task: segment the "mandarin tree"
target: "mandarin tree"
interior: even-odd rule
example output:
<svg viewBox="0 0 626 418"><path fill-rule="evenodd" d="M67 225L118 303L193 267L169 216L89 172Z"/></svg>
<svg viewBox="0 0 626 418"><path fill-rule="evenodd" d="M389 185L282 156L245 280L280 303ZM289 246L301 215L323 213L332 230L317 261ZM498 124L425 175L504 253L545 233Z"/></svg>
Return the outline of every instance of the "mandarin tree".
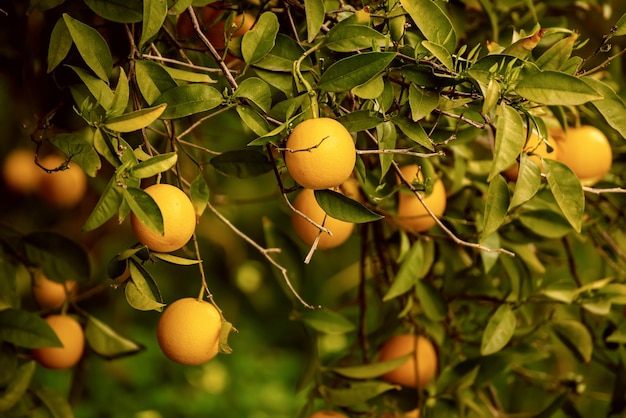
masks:
<svg viewBox="0 0 626 418"><path fill-rule="evenodd" d="M3 162L0 237L0 416L195 416L348 417L623 416L626 412L626 244L625 101L626 6L622 0L501 1L439 0L230 0L29 1L0 6L0 155ZM53 303L42 302L41 276L57 289Z"/></svg>

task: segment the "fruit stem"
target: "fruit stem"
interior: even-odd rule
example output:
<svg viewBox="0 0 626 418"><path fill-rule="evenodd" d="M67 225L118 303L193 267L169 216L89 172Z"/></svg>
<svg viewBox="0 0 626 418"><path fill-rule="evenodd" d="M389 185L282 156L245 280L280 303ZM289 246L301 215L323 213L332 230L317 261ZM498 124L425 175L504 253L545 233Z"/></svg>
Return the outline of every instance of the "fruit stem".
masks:
<svg viewBox="0 0 626 418"><path fill-rule="evenodd" d="M320 42L308 50L303 53L293 64L293 72L295 77L305 88L310 98L311 102L311 108L312 118L316 118L319 117L319 107L317 99L317 95L315 91L307 80L303 76L301 72L301 65L304 59L320 48L323 44L323 42Z"/></svg>

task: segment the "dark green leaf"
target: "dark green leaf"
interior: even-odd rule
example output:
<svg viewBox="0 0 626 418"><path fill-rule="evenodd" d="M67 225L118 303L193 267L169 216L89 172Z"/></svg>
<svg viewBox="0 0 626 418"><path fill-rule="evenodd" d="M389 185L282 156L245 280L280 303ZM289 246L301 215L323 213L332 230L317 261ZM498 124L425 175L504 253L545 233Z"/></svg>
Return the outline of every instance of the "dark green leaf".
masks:
<svg viewBox="0 0 626 418"><path fill-rule="evenodd" d="M172 88L164 92L157 98L153 104L155 106L166 102L168 106L161 116L164 119L175 119L210 110L218 106L223 102L223 98L220 92L213 87L203 84L188 84Z"/></svg>
<svg viewBox="0 0 626 418"><path fill-rule="evenodd" d="M502 304L495 311L488 321L482 337L481 350L481 355L486 356L497 352L504 348L513 336L516 326L516 318L514 312L509 304Z"/></svg>
<svg viewBox="0 0 626 418"><path fill-rule="evenodd" d="M556 413L560 410L566 402L569 396L569 390L563 392L556 396L552 402L537 414L532 417L535 418L549 418L554 417Z"/></svg>
<svg viewBox="0 0 626 418"><path fill-rule="evenodd" d="M59 347L62 345L60 340L44 319L34 313L22 310L9 308L0 311L0 341L8 342L24 348L55 347Z"/></svg>
<svg viewBox="0 0 626 418"><path fill-rule="evenodd" d="M59 234L52 232L44 232L43 231L30 233L24 237L24 245L27 258L31 265L38 266L43 269L44 274L53 281L63 282L70 279L79 282L89 281L90 277L90 260L84 248L76 242Z"/></svg>
<svg viewBox="0 0 626 418"><path fill-rule="evenodd" d="M350 132L358 132L374 128L384 120L380 113L367 110L358 110L344 114L336 119Z"/></svg>
<svg viewBox="0 0 626 418"><path fill-rule="evenodd" d="M481 239L485 239L497 230L502 224L506 216L510 202L510 195L508 185L506 181L501 175L497 175L490 181L487 193L487 199L485 204L484 223L481 233Z"/></svg>
<svg viewBox="0 0 626 418"><path fill-rule="evenodd" d="M499 109L499 113L497 117L496 124L495 152L488 179L490 181L500 173L517 163L517 157L520 153L524 145L525 138L523 122L521 117L517 111L503 101Z"/></svg>
<svg viewBox="0 0 626 418"><path fill-rule="evenodd" d="M345 333L353 331L355 327L353 323L342 315L338 313L325 308L318 309L310 310L301 313L300 317L302 321L314 329L320 332L332 334L341 333Z"/></svg>
<svg viewBox="0 0 626 418"><path fill-rule="evenodd" d="M95 13L108 20L119 23L133 23L140 22L143 17L143 13L142 0L85 0L85 2Z"/></svg>
<svg viewBox="0 0 626 418"><path fill-rule="evenodd" d="M412 121L411 119L402 117L397 117L392 119L392 122L412 141L418 144L431 151L434 151L434 145L433 143L426 133L423 127L418 123Z"/></svg>
<svg viewBox="0 0 626 418"><path fill-rule="evenodd" d="M143 0L143 8L142 31L138 47L143 48L147 42L157 34L161 28L167 16L168 8L168 4L166 0Z"/></svg>
<svg viewBox="0 0 626 418"><path fill-rule="evenodd" d="M92 71L103 81L108 83L112 70L112 57L106 42L97 30L73 18L67 14L63 14L63 18L74 43L83 59Z"/></svg>
<svg viewBox="0 0 626 418"><path fill-rule="evenodd" d="M200 173L199 175L195 177L190 186L190 198L194 207L195 212L197 217L201 217L206 208L209 201L210 193L209 187L204 179Z"/></svg>
<svg viewBox="0 0 626 418"><path fill-rule="evenodd" d="M144 98L149 105L153 104L164 92L178 86L174 80L164 67L152 61L146 60L136 60L135 62L136 78L139 89Z"/></svg>
<svg viewBox="0 0 626 418"><path fill-rule="evenodd" d="M330 190L314 190L316 200L320 206L329 216L346 222L359 223L364 223L376 221L385 217L370 210L358 202L340 193Z"/></svg>
<svg viewBox="0 0 626 418"><path fill-rule="evenodd" d="M542 71L520 80L515 87L515 91L524 98L533 102L546 105L580 105L592 101L602 99L602 95L592 87L580 78L563 73L554 71Z"/></svg>
<svg viewBox="0 0 626 418"><path fill-rule="evenodd" d="M320 387L319 390L322 396L331 404L341 406L351 406L360 404L376 397L390 390L399 389L399 387L385 382L377 381L368 381L364 382L357 382L353 383L347 388L341 388L337 389L324 386Z"/></svg>
<svg viewBox="0 0 626 418"><path fill-rule="evenodd" d="M297 289L301 281L304 274L303 267L297 245L268 218L263 218L263 230L267 249L275 249L269 253L272 260L285 269L285 273L292 286ZM286 280L282 273L277 268L273 268L272 271L287 296L295 300L294 295L287 285Z"/></svg>
<svg viewBox="0 0 626 418"><path fill-rule="evenodd" d="M71 49L73 42L64 19L60 18L57 21L50 36L47 61L48 61L47 70L48 73L52 72L65 58Z"/></svg>
<svg viewBox="0 0 626 418"><path fill-rule="evenodd" d="M120 335L109 326L101 321L88 314L85 330L85 337L91 349L101 356L107 359L112 359L136 353L144 349L143 346L135 342Z"/></svg>
<svg viewBox="0 0 626 418"><path fill-rule="evenodd" d="M271 91L269 85L258 77L251 77L242 81L239 85L233 96L235 98L242 98L247 99L257 105L260 109L266 113L270 110L272 102Z"/></svg>
<svg viewBox="0 0 626 418"><path fill-rule="evenodd" d="M112 103L109 110L107 112L107 118L113 118L121 115L127 110L130 94L130 89L128 79L124 70L122 67L118 67L119 73L118 81L116 86Z"/></svg>
<svg viewBox="0 0 626 418"><path fill-rule="evenodd" d="M327 70L323 73L319 81L318 87L329 92L335 92L348 91L353 88L366 82L385 69L395 58L397 54L394 52L365 52L365 53L353 55L339 60L330 65Z"/></svg>
<svg viewBox="0 0 626 418"><path fill-rule="evenodd" d="M535 62L536 65L543 70L560 70L570 57L574 47L575 41L580 37L578 33L574 32L569 36L561 40L553 45L540 56Z"/></svg>
<svg viewBox="0 0 626 418"><path fill-rule="evenodd" d="M439 95L436 91L427 89L411 84L409 88L409 102L411 109L411 117L413 121L417 122L430 114L439 104Z"/></svg>
<svg viewBox="0 0 626 418"><path fill-rule="evenodd" d="M275 40L275 45L265 57L254 63L254 66L267 70L272 71L288 72L289 74L293 69L293 62L298 59L299 59L303 52L298 43L288 36L279 33ZM302 61L301 67L301 71L307 71L311 69L311 61L309 56Z"/></svg>
<svg viewBox="0 0 626 418"><path fill-rule="evenodd" d="M325 16L325 11L324 2L321 0L304 0L304 4L306 17L307 31L307 42L312 43L319 32L324 22Z"/></svg>
<svg viewBox="0 0 626 418"><path fill-rule="evenodd" d="M90 231L95 229L104 224L108 220L114 216L117 211L118 211L123 200L123 195L118 185L118 180L114 177L112 177L103 191L96 205L83 226L83 231Z"/></svg>
<svg viewBox="0 0 626 418"><path fill-rule="evenodd" d="M245 62L248 64L253 64L263 59L274 47L276 38L279 28L278 17L273 13L267 12L261 14L254 27L243 35L241 45L241 52Z"/></svg>
<svg viewBox="0 0 626 418"><path fill-rule="evenodd" d="M138 263L134 259L130 259L129 269L131 280L126 282L125 293L128 303L135 309L144 311L155 310L160 312L165 305L158 288L152 276Z"/></svg>
<svg viewBox="0 0 626 418"><path fill-rule="evenodd" d="M67 66L70 68L78 75L98 104L106 111L110 109L114 100L114 94L107 83L99 78L95 77L85 70L79 67L71 66Z"/></svg>
<svg viewBox="0 0 626 418"><path fill-rule="evenodd" d="M101 167L101 161L93 145L94 137L94 130L88 126L80 131L69 133L64 133L58 134L50 138L50 142L62 151L68 156L71 156L71 163L76 163L90 176L94 178Z"/></svg>
<svg viewBox="0 0 626 418"><path fill-rule="evenodd" d="M577 232L581 232L583 218L584 214L585 200L583 189L579 180L571 169L563 163L549 159L544 159L543 164L546 174L548 184L557 203L563 214L573 228Z"/></svg>
<svg viewBox="0 0 626 418"><path fill-rule="evenodd" d="M397 368L405 362L410 355L407 355L389 360L378 362L354 366L338 367L333 367L328 369L333 372L352 379L372 379L380 376Z"/></svg>
<svg viewBox="0 0 626 418"><path fill-rule="evenodd" d="M523 204L535 196L541 184L541 171L538 165L526 154L521 154L518 175L510 205L510 209Z"/></svg>
<svg viewBox="0 0 626 418"><path fill-rule="evenodd" d="M623 117L626 113L626 105L621 97L617 94L613 88L599 80L597 80L591 77L584 77L581 79L603 96L603 100L596 100L591 103L602 115L608 124L620 134L624 138L626 138L626 118Z"/></svg>
<svg viewBox="0 0 626 418"><path fill-rule="evenodd" d="M421 279L416 281L415 285L416 293L418 299L421 307L428 318L434 321L439 321L444 320L448 313L448 309L445 301L438 289L433 286L430 282Z"/></svg>
<svg viewBox="0 0 626 418"><path fill-rule="evenodd" d="M239 150L235 151L228 151L214 157L210 161L211 165L220 172L225 175L241 178L255 177L264 174L273 170L273 166L265 154L254 150Z"/></svg>
<svg viewBox="0 0 626 418"><path fill-rule="evenodd" d="M18 282L18 266L13 262L6 258L3 252L2 246L0 244L0 310L7 308L18 308L20 304L21 296L18 292L17 284ZM1 356L1 350L0 352L0 358ZM2 380L0 379L0 385Z"/></svg>
<svg viewBox="0 0 626 418"><path fill-rule="evenodd" d="M4 390L0 394L0 413L6 412L12 409L25 394L30 385L34 373L36 368L36 363L33 361L29 361L21 365L20 365L16 373L8 383L7 387L2 389Z"/></svg>

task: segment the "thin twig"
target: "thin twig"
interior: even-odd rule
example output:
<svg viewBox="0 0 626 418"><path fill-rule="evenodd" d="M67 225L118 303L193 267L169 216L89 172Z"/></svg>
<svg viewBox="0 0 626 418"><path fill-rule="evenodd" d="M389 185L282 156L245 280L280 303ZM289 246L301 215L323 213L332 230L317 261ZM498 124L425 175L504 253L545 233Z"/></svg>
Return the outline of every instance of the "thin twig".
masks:
<svg viewBox="0 0 626 418"><path fill-rule="evenodd" d="M174 59L163 57L159 55L158 56L150 54L142 54L142 58L149 59L156 61L160 61L164 63L166 62L199 71L210 73L221 72L222 70L220 69L201 66Z"/></svg>
<svg viewBox="0 0 626 418"><path fill-rule="evenodd" d="M605 189L595 188L584 186L583 185L583 190L586 192L592 193L598 195L605 193L626 193L626 189L618 187Z"/></svg>

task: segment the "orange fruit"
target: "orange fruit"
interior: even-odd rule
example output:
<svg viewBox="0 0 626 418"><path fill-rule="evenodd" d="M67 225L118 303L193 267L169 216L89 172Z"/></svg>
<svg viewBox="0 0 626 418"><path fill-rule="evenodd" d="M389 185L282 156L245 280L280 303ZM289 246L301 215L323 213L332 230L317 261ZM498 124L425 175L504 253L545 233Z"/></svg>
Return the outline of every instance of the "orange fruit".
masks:
<svg viewBox="0 0 626 418"><path fill-rule="evenodd" d="M52 369L65 369L70 368L76 365L82 356L85 344L84 332L80 324L73 317L66 315L59 314L48 316L44 319L57 335L62 344L62 347L45 347L34 349L32 351L33 358L44 367Z"/></svg>
<svg viewBox="0 0 626 418"><path fill-rule="evenodd" d="M356 149L351 135L341 123L331 118L314 118L303 121L296 126L288 137L284 157L287 168L292 178L303 187L309 189L327 189L339 186L349 177L354 168L356 160Z"/></svg>
<svg viewBox="0 0 626 418"><path fill-rule="evenodd" d="M76 296L77 290L77 284L74 280L69 280L63 283L58 282L48 279L45 275L41 274L34 278L32 289L33 297L39 306L44 309L57 309L63 306L68 296L71 298Z"/></svg>
<svg viewBox="0 0 626 418"><path fill-rule="evenodd" d="M351 236L355 224L339 220L328 215L323 221L326 213L318 204L314 194L314 190L308 189L303 189L297 196L293 204L295 208L320 225L324 222L323 226L330 230L332 236L325 232L322 233L318 242L318 248L323 249L328 249L336 247L344 243ZM306 244L310 246L319 234L320 230L306 219L297 213L292 211L291 216L292 226L300 239Z"/></svg>
<svg viewBox="0 0 626 418"><path fill-rule="evenodd" d="M183 298L174 302L167 307L159 319L157 327L157 341L163 353L171 360L184 365L199 365L208 361L217 355L219 348L219 341L222 324L222 317L214 305L208 302L194 298Z"/></svg>
<svg viewBox="0 0 626 418"><path fill-rule="evenodd" d="M3 180L7 188L17 193L25 195L33 193L39 189L42 176L45 173L34 163L34 153L26 149L19 148L13 150L6 156L2 168L2 174Z"/></svg>
<svg viewBox="0 0 626 418"><path fill-rule="evenodd" d="M558 156L557 160L567 165L576 175L584 186L591 186L602 180L611 169L613 156L611 146L605 134L599 129L590 125L583 125L579 127L571 127L565 132L557 130L553 131L558 149Z"/></svg>
<svg viewBox="0 0 626 418"><path fill-rule="evenodd" d="M555 139L550 135L545 139L550 145L552 149L548 150L546 143L542 140L533 132L526 143L521 152L529 155L530 159L540 167L542 167L542 158L547 158L557 160L558 158L558 150ZM517 180L519 168L519 164L516 164L503 172L506 178L512 181Z"/></svg>
<svg viewBox="0 0 626 418"><path fill-rule="evenodd" d="M409 334L399 334L392 337L384 343L380 351L380 361L390 360L411 354L403 364L382 376L383 380L407 387L418 388L423 388L429 384L434 378L436 374L438 361L436 351L432 343L426 337Z"/></svg>
<svg viewBox="0 0 626 418"><path fill-rule="evenodd" d="M151 250L157 252L171 252L180 249L191 239L196 227L196 214L192 203L188 196L179 188L169 184L156 184L146 188L145 192L151 196L159 208L162 214L164 231L163 235L153 231L136 217L135 213L131 213L131 227L136 238Z"/></svg>
<svg viewBox="0 0 626 418"><path fill-rule="evenodd" d="M200 26L204 29L204 33L214 47L219 51L223 51L226 47L226 40L232 40L242 36L252 27L255 21L255 16L248 12L240 13L229 19L229 11L223 9L223 2L216 2L203 7L197 13ZM195 40L196 36L189 13L185 12L178 16L177 25L177 34L179 39L184 40ZM228 28L225 27L228 22L230 24Z"/></svg>
<svg viewBox="0 0 626 418"><path fill-rule="evenodd" d="M423 232L429 229L436 224L435 220L429 215L424 206L414 194L401 191L398 195L398 207L396 220L399 225L408 230L414 232ZM437 217L441 217L445 211L447 200L445 187L441 179L437 179L433 185L431 193L426 196L423 192L419 192L423 198L424 202ZM423 181L422 175L417 165L410 165L401 167L401 171L404 177L410 182L416 181L416 176L419 181Z"/></svg>
<svg viewBox="0 0 626 418"><path fill-rule="evenodd" d="M63 208L70 208L76 206L83 198L87 190L87 177L85 173L76 163L70 162L68 169L49 173L43 172L39 191L43 200L56 207ZM40 164L47 169L55 169L65 162L66 158L57 154L50 154L40 159Z"/></svg>
<svg viewBox="0 0 626 418"><path fill-rule="evenodd" d="M312 418L348 418L345 414L335 411L319 411L314 413L309 417Z"/></svg>

